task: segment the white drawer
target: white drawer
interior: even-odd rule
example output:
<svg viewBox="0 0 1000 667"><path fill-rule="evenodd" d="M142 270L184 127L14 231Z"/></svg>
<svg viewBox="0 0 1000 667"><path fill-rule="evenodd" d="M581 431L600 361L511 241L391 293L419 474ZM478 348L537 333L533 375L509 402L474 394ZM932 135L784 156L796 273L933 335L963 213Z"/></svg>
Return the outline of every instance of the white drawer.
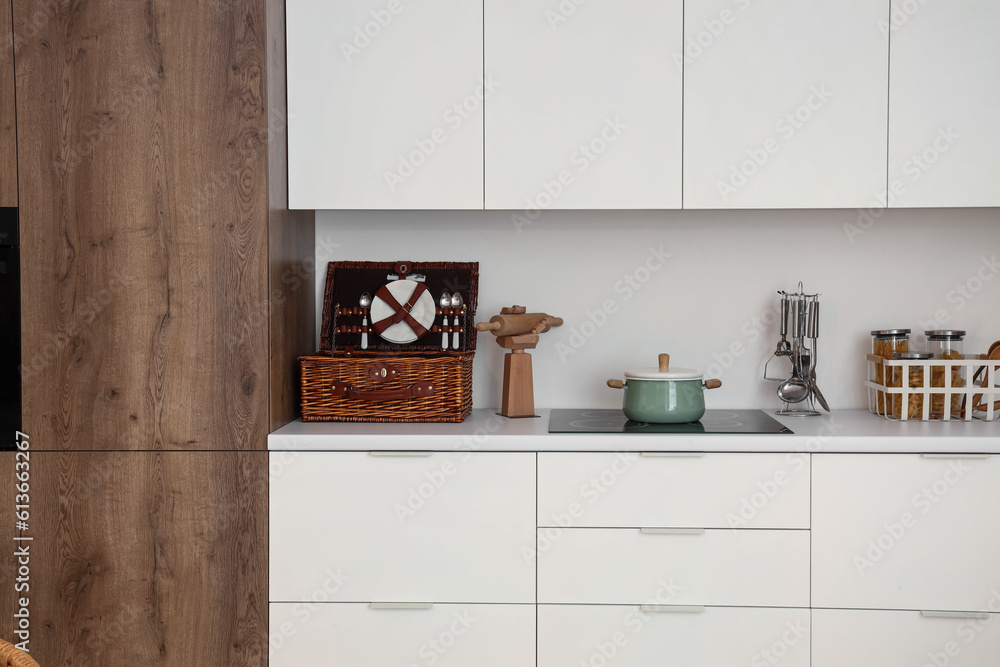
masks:
<svg viewBox="0 0 1000 667"><path fill-rule="evenodd" d="M543 528L539 530L538 565L538 600L546 603L638 604L653 600L682 605L766 606L809 607L809 532L799 530L714 530L673 533L645 532L638 529L563 529Z"/></svg>
<svg viewBox="0 0 1000 667"><path fill-rule="evenodd" d="M941 667L996 667L1000 653L1000 614L949 616L940 613L928 615L913 611L828 610L813 610L813 667L919 667L929 665ZM1000 611L1000 593L995 599L996 607Z"/></svg>
<svg viewBox="0 0 1000 667"><path fill-rule="evenodd" d="M809 667L810 649L810 610L781 608L759 609L715 607L684 611L655 611L637 606L600 605L540 605L538 609L538 667L613 665L617 667L660 667L667 664L688 667L741 667L780 664L784 667Z"/></svg>
<svg viewBox="0 0 1000 667"><path fill-rule="evenodd" d="M942 458L908 454L864 455L828 454L813 456L813 603L814 607L972 611L984 610L984 589L1000 584L1000 458Z"/></svg>
<svg viewBox="0 0 1000 667"><path fill-rule="evenodd" d="M523 553L535 543L534 501L535 455L530 453L435 453L429 456L374 456L367 453L277 453L271 453L270 508L270 599L274 601L328 601L360 602L379 601L456 602L534 602L534 563Z"/></svg>
<svg viewBox="0 0 1000 667"><path fill-rule="evenodd" d="M718 528L809 528L809 454L727 454L641 454L632 453L539 453L538 458L538 521L540 526L611 527L634 526L654 526Z"/></svg>
<svg viewBox="0 0 1000 667"><path fill-rule="evenodd" d="M493 605L443 604L427 609L372 609L366 604L343 604L270 603L269 663L270 667L373 667L431 665L442 667L531 667L535 659L535 607L531 605Z"/></svg>

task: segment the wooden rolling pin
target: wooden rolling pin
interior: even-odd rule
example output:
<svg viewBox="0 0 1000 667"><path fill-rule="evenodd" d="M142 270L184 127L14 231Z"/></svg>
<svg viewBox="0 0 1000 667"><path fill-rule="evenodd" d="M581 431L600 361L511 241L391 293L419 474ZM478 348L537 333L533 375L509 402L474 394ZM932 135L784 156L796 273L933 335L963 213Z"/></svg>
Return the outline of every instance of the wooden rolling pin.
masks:
<svg viewBox="0 0 1000 667"><path fill-rule="evenodd" d="M489 322L481 322L476 325L477 330L481 332L489 331L498 336L514 336L524 334L539 334L544 333L552 327L563 325L563 318L553 317L543 313L521 313L517 314L502 314L493 316Z"/></svg>

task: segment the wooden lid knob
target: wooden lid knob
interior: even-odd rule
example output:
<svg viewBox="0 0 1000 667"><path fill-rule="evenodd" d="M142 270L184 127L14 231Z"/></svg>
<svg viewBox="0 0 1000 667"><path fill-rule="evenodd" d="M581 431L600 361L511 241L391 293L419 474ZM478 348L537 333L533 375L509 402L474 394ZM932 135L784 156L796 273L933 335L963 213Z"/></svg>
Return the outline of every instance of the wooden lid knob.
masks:
<svg viewBox="0 0 1000 667"><path fill-rule="evenodd" d="M662 371L669 371L669 354L662 353L658 355L659 363L659 369Z"/></svg>

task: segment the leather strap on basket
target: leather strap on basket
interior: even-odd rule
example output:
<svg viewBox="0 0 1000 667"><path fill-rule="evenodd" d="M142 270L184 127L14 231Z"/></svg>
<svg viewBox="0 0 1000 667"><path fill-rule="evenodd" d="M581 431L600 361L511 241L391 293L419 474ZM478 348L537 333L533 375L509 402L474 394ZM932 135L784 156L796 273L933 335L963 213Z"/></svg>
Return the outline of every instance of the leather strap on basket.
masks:
<svg viewBox="0 0 1000 667"><path fill-rule="evenodd" d="M415 287L406 304L400 304L385 284L376 292L377 296L393 309L394 314L377 322L373 322L372 327L379 336L385 329L394 324L404 321L408 324L418 338L422 338L429 331L409 314L421 295L428 290L424 283L415 283Z"/></svg>
<svg viewBox="0 0 1000 667"><path fill-rule="evenodd" d="M421 382L411 385L405 389L384 391L368 390L356 390L344 383L334 382L331 386L331 391L334 397L343 397L371 401L402 400L416 398L428 397L434 394L433 384L429 382Z"/></svg>

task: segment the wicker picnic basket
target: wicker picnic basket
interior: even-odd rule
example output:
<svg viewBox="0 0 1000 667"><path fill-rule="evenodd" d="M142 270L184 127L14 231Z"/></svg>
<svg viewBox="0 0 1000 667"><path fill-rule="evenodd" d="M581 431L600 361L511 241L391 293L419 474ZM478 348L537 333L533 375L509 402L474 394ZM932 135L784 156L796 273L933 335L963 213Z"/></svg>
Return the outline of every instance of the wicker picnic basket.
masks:
<svg viewBox="0 0 1000 667"><path fill-rule="evenodd" d="M478 263L438 262L331 262L327 270L320 349L315 355L300 357L301 404L303 421L406 422L462 422L472 408L472 369L476 339L474 324L478 292ZM447 309L427 302L444 291L462 293L462 305ZM370 308L359 306L362 294L376 294Z"/></svg>

